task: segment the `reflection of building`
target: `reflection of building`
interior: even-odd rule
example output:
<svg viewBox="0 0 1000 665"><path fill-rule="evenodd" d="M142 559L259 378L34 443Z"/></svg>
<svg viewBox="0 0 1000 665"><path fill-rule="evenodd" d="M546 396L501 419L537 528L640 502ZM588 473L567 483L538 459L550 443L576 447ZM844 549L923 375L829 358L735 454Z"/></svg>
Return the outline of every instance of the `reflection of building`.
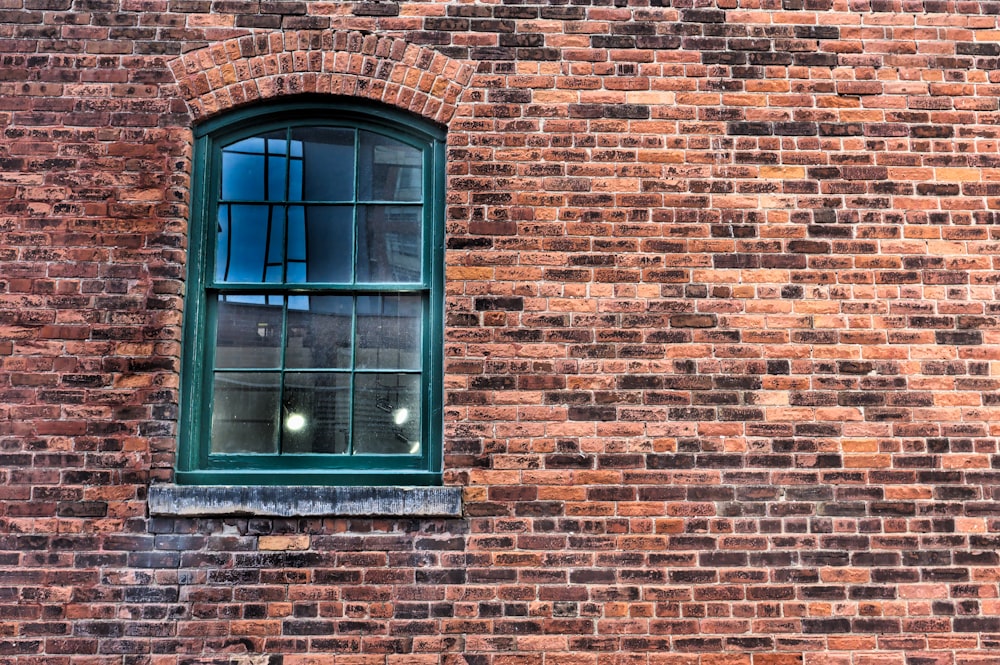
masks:
<svg viewBox="0 0 1000 665"><path fill-rule="evenodd" d="M219 297L213 304L217 329L214 352L211 449L214 454L256 453L414 454L420 451L422 320L424 305L420 295L393 295L397 288L422 283L423 211L422 151L407 144L369 131L316 125L268 131L232 142L221 149L221 181L215 255ZM249 284L268 294L246 292Z"/></svg>
<svg viewBox="0 0 1000 665"><path fill-rule="evenodd" d="M300 283L415 283L421 280L422 213L421 152L408 145L363 131L357 138L352 130L310 127L291 130L289 138L275 132L241 140L223 149L216 270L219 282Z"/></svg>

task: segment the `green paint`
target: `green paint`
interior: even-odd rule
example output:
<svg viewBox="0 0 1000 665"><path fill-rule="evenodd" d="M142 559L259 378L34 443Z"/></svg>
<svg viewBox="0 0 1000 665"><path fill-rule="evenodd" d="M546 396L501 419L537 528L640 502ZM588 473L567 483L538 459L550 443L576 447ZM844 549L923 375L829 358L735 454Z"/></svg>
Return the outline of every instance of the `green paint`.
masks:
<svg viewBox="0 0 1000 665"><path fill-rule="evenodd" d="M195 135L187 297L184 327L180 433L176 481L189 484L255 484L432 485L440 482L441 466L442 408L444 131L392 109L362 104L311 101L255 106L208 121L195 129ZM305 128L337 128L353 132L355 160L350 198L304 199L306 177L292 176L293 157L276 159L251 154L246 161L286 170L263 174L263 190L254 210L267 210L267 231L255 233L253 210L237 228L232 211L241 201L221 201L227 208L225 232L219 215L224 147L267 133L289 155L314 144L295 140ZM419 432L406 432L419 440L419 453L365 453L357 450L361 421L374 428L377 451L385 423L359 420L362 396L356 394L355 381L374 381L375 388L365 396L377 395L382 380L402 381L405 376L419 377ZM291 397L306 393L300 384L293 395L286 381L294 368L296 381L334 381L327 393L334 394L337 375L347 382L349 400L331 427L347 416L346 446L335 452L293 451L290 442L295 435L281 415ZM408 280L358 282L360 212L383 218L381 230L390 229L392 212L405 211L399 226L409 223L405 210L419 210L422 241L416 249L422 268ZM359 357L359 299L378 296L383 311L368 315L376 328L395 319L384 313L385 298L399 295L419 298L418 360L415 367L365 366ZM330 302L310 297L338 295L351 303L349 361L341 365L299 365L289 358L291 316L306 322L321 318L311 303ZM344 282L291 280L289 266L297 261L306 275L311 267L327 270L329 263L309 260L309 203L324 213L334 205L352 209L354 266ZM393 141L381 154L419 154L422 198L403 202L361 197L361 136L374 145L379 137ZM240 351L254 351L246 341L217 349L220 299L237 314L259 310L281 318L281 326L257 324L259 336L276 335L276 365L243 363ZM226 407L241 415L225 420L220 428L234 424L236 449L224 453L213 447L213 413L227 413ZM277 386L277 418L266 418L266 409L254 410L254 399L269 405L272 394L255 382L272 376ZM304 258L292 257L292 248L293 208L301 209ZM412 166L399 161L376 162L377 147L370 147L371 172L401 173ZM280 272L267 267L279 234L271 231L273 219L282 224ZM404 259L391 258L391 239L385 238L382 253L390 258L389 268L382 267L367 251L368 270L391 270ZM244 441L239 432L265 431L272 420L276 438L273 446L264 440ZM252 282L246 278L249 255L261 254L261 279ZM217 243L225 233L229 248L226 268L217 271ZM217 375L235 385L227 401L215 390ZM387 398L375 405L394 420L402 407L390 412L392 401ZM283 195L274 198L269 183L283 182ZM223 350L239 359L238 367L221 359ZM229 280L229 262L235 265L241 281ZM397 447L410 444L397 425ZM261 252L256 245L233 241L246 237L265 246ZM402 388L386 388L399 402ZM382 238L373 231L365 234L366 242ZM396 341L397 366L403 356ZM250 296L259 296L259 304L248 302ZM261 416L247 421L246 412ZM397 314L403 324L413 319ZM241 323L229 321L227 331ZM367 347L368 356L381 350ZM237 229L252 229L238 237ZM239 172L257 175L253 168Z"/></svg>

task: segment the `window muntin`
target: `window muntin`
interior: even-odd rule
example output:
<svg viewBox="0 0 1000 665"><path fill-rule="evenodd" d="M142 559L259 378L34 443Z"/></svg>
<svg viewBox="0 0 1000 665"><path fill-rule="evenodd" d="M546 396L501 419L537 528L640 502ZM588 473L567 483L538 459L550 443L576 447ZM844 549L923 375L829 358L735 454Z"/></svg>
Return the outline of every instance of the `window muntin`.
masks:
<svg viewBox="0 0 1000 665"><path fill-rule="evenodd" d="M362 130L351 131L321 127L303 127L280 132L272 131L241 139L221 148L221 177L218 214L215 281L219 283L370 283L403 284L421 282L423 270L419 248L424 244L423 211L423 156L420 150L401 141Z"/></svg>
<svg viewBox="0 0 1000 665"><path fill-rule="evenodd" d="M286 120L273 113L256 127L205 131L198 145L209 176L203 189L200 282L200 329L188 326L187 347L196 346L198 389L190 391L185 410L199 434L183 437L179 481L202 482L214 472L240 476L283 471L315 470L335 482L361 482L381 473L386 479L398 474L415 484L433 482L440 470L441 208L441 135L408 121L396 123L354 109Z"/></svg>

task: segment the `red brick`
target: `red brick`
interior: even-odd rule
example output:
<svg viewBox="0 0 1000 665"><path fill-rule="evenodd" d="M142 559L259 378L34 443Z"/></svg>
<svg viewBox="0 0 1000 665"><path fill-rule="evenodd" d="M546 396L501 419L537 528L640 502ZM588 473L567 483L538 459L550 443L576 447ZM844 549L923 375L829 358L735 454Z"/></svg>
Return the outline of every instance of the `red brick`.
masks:
<svg viewBox="0 0 1000 665"><path fill-rule="evenodd" d="M1000 64L996 10L990 3L800 0L699 3L232 2L132 0L115 3L26 0L0 9L0 423L0 616L0 656L21 665L130 662L256 665L278 655L289 665L862 665L981 665L995 647L998 510L997 277L1000 132L993 79ZM149 481L170 481L176 461L178 374L191 197L191 129L199 120L261 100L308 93L379 101L433 121L448 129L444 451L446 483L466 486L463 519L148 519L144 502Z"/></svg>

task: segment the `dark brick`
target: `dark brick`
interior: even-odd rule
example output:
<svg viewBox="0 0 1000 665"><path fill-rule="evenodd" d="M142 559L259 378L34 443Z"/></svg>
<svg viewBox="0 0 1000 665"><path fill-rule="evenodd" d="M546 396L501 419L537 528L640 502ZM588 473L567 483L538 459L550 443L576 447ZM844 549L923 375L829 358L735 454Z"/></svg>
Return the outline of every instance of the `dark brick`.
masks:
<svg viewBox="0 0 1000 665"><path fill-rule="evenodd" d="M773 127L771 123L759 122L732 122L727 124L727 133L731 135L751 135L764 136L773 134Z"/></svg>
<svg viewBox="0 0 1000 665"><path fill-rule="evenodd" d="M681 21L689 23L724 23L726 19L726 13L720 10L706 9L689 9L681 11Z"/></svg>
<svg viewBox="0 0 1000 665"><path fill-rule="evenodd" d="M510 311L521 311L524 307L523 298L519 297L480 297L475 299L475 309L478 311L495 311L499 310Z"/></svg>
<svg viewBox="0 0 1000 665"><path fill-rule="evenodd" d="M955 331L939 331L935 331L935 340L938 344L949 345L979 345L983 343L983 336L982 332L977 330Z"/></svg>
<svg viewBox="0 0 1000 665"><path fill-rule="evenodd" d="M821 619L802 619L802 629L805 634L843 634L851 632L851 620L844 618L825 618Z"/></svg>

